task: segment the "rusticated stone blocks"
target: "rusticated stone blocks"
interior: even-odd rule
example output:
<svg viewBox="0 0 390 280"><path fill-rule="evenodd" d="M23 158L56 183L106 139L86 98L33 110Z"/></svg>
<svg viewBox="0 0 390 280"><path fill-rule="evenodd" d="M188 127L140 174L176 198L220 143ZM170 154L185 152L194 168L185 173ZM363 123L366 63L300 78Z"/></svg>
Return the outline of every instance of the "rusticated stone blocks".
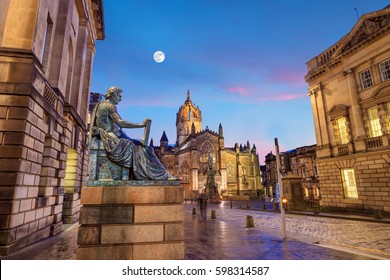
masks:
<svg viewBox="0 0 390 280"><path fill-rule="evenodd" d="M178 186L179 181L172 181L168 186L166 181L159 185L158 181L152 184L148 181L147 185L123 186L91 186L83 187L81 193L81 202L83 206L80 211L80 226L78 232L78 240L77 259L103 259L107 260L130 259L184 259L184 215L182 202L183 198L183 189Z"/></svg>

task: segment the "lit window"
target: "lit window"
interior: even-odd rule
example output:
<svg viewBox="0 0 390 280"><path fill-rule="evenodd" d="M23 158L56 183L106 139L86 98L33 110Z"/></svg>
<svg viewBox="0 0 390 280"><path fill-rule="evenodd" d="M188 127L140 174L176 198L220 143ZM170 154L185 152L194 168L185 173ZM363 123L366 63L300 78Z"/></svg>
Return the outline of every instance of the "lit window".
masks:
<svg viewBox="0 0 390 280"><path fill-rule="evenodd" d="M387 110L386 119L386 124L387 132L390 133L390 102L387 102L386 105L386 112Z"/></svg>
<svg viewBox="0 0 390 280"><path fill-rule="evenodd" d="M363 89L366 89L372 86L373 85L371 73L369 69L366 70L360 73L360 76L362 84Z"/></svg>
<svg viewBox="0 0 390 280"><path fill-rule="evenodd" d="M319 188L315 185L314 188L315 192L315 196L318 197L320 196Z"/></svg>
<svg viewBox="0 0 390 280"><path fill-rule="evenodd" d="M375 107L368 109L369 130L370 135L368 135L372 138L373 137L377 137L382 136L382 134L380 122L378 114L378 111L376 107Z"/></svg>
<svg viewBox="0 0 390 280"><path fill-rule="evenodd" d="M390 59L379 64L382 80L383 81L385 81L390 80Z"/></svg>
<svg viewBox="0 0 390 280"><path fill-rule="evenodd" d="M336 124L338 133L339 141L340 144L346 144L350 141L348 141L348 137L346 121L346 117L341 117L336 120Z"/></svg>
<svg viewBox="0 0 390 280"><path fill-rule="evenodd" d="M342 177L342 181L344 192L345 198L358 198L357 188L356 183L354 171L354 169L342 169L341 172Z"/></svg>

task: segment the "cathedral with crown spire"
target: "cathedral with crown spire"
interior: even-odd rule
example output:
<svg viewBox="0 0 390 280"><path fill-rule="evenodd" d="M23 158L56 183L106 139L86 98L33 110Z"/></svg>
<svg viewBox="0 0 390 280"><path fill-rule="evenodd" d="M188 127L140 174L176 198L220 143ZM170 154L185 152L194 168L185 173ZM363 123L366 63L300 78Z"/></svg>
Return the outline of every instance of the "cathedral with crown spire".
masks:
<svg viewBox="0 0 390 280"><path fill-rule="evenodd" d="M179 109L176 116L176 141L174 145L170 145L167 135L164 131L160 140L160 146L155 146L151 142L156 154L167 169L169 173L181 179L181 183L185 191L185 198L194 198L201 194L206 192L207 176L208 169L212 168L214 172L214 178L220 197L250 197L257 196L258 192L262 189L258 155L254 144L251 149L249 141L244 146L236 143L234 147L225 147L222 124L219 124L218 131L210 130L207 125L205 129L202 128L202 111L192 102L190 90L188 90L186 99L183 105Z"/></svg>

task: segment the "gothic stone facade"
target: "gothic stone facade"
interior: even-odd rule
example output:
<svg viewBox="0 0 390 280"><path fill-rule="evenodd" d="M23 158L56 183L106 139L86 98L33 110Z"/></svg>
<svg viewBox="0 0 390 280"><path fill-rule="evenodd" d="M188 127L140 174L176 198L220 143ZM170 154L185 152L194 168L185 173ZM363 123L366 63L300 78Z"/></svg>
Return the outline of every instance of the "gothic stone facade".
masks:
<svg viewBox="0 0 390 280"><path fill-rule="evenodd" d="M64 0L58 1L40 0L5 0L0 2L0 200L0 254L5 255L60 232L62 223L72 223L78 220L80 188L86 176L88 153L86 142L86 130L92 63L95 52L95 41L104 38L103 10L101 0Z"/></svg>
<svg viewBox="0 0 390 280"><path fill-rule="evenodd" d="M204 192L207 178L207 169L209 156L212 156L215 173L215 179L218 189L219 194L223 196L256 196L258 190L262 189L260 173L259 161L255 146L251 149L249 143L239 147L237 143L234 148L228 148L224 146L224 141L222 125L219 125L218 133L210 130L208 127L202 130L202 117L201 110L192 103L188 90L186 102L179 109L176 120L177 134L177 138L175 146L170 146L165 131L160 141L160 146L154 147L157 154L169 173L180 178L185 191L185 198L194 198Z"/></svg>
<svg viewBox="0 0 390 280"><path fill-rule="evenodd" d="M308 84L314 120L317 144L317 161L322 201L322 207L330 209L346 210L362 212L371 212L375 210L390 212L390 58L390 5L382 10L363 15L349 33L335 44L316 57L307 62L308 73L305 78Z"/></svg>

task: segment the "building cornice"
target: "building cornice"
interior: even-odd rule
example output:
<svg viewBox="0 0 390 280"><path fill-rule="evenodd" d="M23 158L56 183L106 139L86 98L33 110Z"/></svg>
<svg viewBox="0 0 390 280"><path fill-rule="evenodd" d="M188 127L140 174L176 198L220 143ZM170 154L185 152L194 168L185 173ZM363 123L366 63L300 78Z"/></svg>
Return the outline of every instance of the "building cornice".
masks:
<svg viewBox="0 0 390 280"><path fill-rule="evenodd" d="M305 77L306 82L309 83L342 63L343 60L349 57L368 45L390 34L390 9L385 9L380 11L375 12L362 16L358 22L351 31L335 44L323 52L306 63L309 71Z"/></svg>

